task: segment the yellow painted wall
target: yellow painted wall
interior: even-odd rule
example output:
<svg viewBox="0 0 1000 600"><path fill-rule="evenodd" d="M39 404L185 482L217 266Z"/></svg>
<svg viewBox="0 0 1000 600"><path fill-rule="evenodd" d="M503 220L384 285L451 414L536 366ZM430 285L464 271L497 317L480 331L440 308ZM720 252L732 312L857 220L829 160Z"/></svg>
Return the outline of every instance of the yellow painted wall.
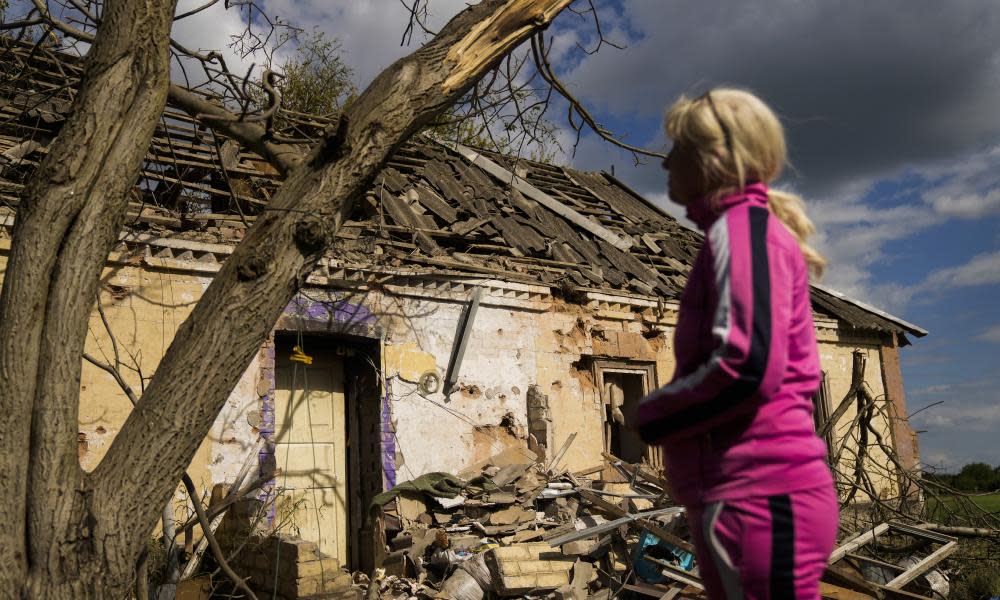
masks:
<svg viewBox="0 0 1000 600"><path fill-rule="evenodd" d="M373 294L358 300L377 315L383 338L383 376L391 394L397 441L397 468L399 481L433 470L459 471L510 445L527 447L527 389L535 384L548 396L553 425L552 453L573 433L578 434L563 463L570 469L585 469L601 462L604 408L588 367L580 365L581 356L600 355L645 361L655 365L659 386L669 381L674 369L671 315L642 316L595 306L570 305L548 297L518 292L487 297L479 309L456 391L446 398L441 392L424 397L415 388L420 375L432 369L444 378L465 300L463 295L431 300L412 290L408 296ZM192 274L176 267L184 265L175 259L172 270L156 269L136 263L110 267L104 272L105 288L102 298L111 327L119 341L121 359L131 367L136 360L147 378L152 375L174 334L210 282L211 273ZM247 416L257 409L260 391L260 356L246 373L193 461L189 471L203 491L234 476L257 435ZM109 374L85 363L81 383L81 463L87 470L95 467L129 413L130 404ZM820 329L820 356L830 382L831 403L834 408L850 386L852 350L860 347L868 357L866 377L872 396L883 396L877 339L843 339L831 325ZM96 312L91 319L86 351L104 361L114 357L104 325ZM891 473L869 473L878 486L892 492ZM875 426L891 441L887 419L880 418ZM141 387L137 373L126 370L129 382L138 392ZM843 415L840 436L854 416L853 408ZM651 326L661 329L660 337L649 336ZM885 456L875 456L873 463L886 464Z"/></svg>

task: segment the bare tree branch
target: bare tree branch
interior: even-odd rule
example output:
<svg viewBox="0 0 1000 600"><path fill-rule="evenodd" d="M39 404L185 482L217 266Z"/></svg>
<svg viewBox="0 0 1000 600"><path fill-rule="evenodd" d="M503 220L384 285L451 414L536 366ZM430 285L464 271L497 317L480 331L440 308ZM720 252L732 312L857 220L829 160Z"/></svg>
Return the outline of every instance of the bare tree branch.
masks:
<svg viewBox="0 0 1000 600"><path fill-rule="evenodd" d="M210 122L214 128L239 141L259 153L274 164L284 173L288 173L301 162L304 152L292 146L278 144L271 141L265 128L255 122L232 120L233 113L194 93L175 84L169 86L169 97L176 105L192 116L209 115L219 118Z"/></svg>
<svg viewBox="0 0 1000 600"><path fill-rule="evenodd" d="M556 75L548 59L543 34L538 33L531 38L531 46L536 68L543 79L547 82L569 102L570 106L569 120L571 126L576 131L578 140L584 124L606 141L633 153L638 164L638 155L642 155L664 159L666 155L662 153L649 150L626 143L614 136L612 132L600 125L583 105L565 86ZM574 112L582 119L583 124L575 124L573 117Z"/></svg>
<svg viewBox="0 0 1000 600"><path fill-rule="evenodd" d="M242 591L253 600L257 600L257 597L242 578L233 570L226 559L225 554L211 530L211 523L199 498L196 487L190 477L184 472L182 479L190 500L195 511L204 536L208 542L209 546L218 565L225 575Z"/></svg>
<svg viewBox="0 0 1000 600"><path fill-rule="evenodd" d="M42 18L49 24L64 34L77 39L89 42L93 42L96 37L92 34L81 30L52 15L45 0L32 0L32 2Z"/></svg>

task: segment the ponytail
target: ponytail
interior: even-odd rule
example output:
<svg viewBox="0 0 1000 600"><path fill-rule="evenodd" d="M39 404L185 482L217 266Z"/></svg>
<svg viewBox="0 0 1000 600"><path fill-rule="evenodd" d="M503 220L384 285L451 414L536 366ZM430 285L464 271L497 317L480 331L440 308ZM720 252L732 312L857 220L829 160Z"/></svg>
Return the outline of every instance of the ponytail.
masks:
<svg viewBox="0 0 1000 600"><path fill-rule="evenodd" d="M816 231L812 222L806 214L804 201L797 195L788 192L772 189L768 190L768 206L773 215L779 219L795 237L811 274L817 279L821 278L827 262L819 252L808 243L808 238L812 236Z"/></svg>

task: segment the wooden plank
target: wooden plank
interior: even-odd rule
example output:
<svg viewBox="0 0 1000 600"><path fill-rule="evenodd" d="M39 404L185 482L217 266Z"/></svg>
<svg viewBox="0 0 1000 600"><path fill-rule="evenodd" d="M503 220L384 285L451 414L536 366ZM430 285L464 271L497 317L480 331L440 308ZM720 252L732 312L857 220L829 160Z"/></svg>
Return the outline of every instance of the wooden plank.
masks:
<svg viewBox="0 0 1000 600"><path fill-rule="evenodd" d="M867 544L871 543L880 535L886 532L890 527L889 523L882 523L872 529L862 532L851 539L834 550L829 559L827 564L833 564L844 558L848 554Z"/></svg>
<svg viewBox="0 0 1000 600"><path fill-rule="evenodd" d="M919 527L910 526L903 523L893 521L889 523L891 529L921 539L927 539L944 544L957 540L952 536Z"/></svg>
<svg viewBox="0 0 1000 600"><path fill-rule="evenodd" d="M575 541L597 536L615 529L621 526L640 522L647 518L678 511L678 507L669 507L631 514L609 521L593 525L577 531L574 524L570 523L546 533L542 538L553 547L560 546ZM593 520L593 517L585 516L584 520Z"/></svg>
<svg viewBox="0 0 1000 600"><path fill-rule="evenodd" d="M457 382L467 345L471 334L475 316L481 300L483 292L483 287L476 287L472 293L470 302L465 311L460 322L456 340L446 374L444 390L446 396L450 393Z"/></svg>
<svg viewBox="0 0 1000 600"><path fill-rule="evenodd" d="M657 536L662 540L690 553L694 553L694 549L692 545L679 537L667 531L654 522L647 519L637 519L633 521L636 525L645 529ZM579 492L581 498L586 500L599 509L614 516L623 518L632 516L629 512L609 502L608 502L596 494L582 488Z"/></svg>
<svg viewBox="0 0 1000 600"><path fill-rule="evenodd" d="M647 561L655 563L660 568L663 575L684 584L700 590L704 590L704 586L699 578L683 570L678 568L666 561L652 557L647 555L642 557Z"/></svg>
<svg viewBox="0 0 1000 600"><path fill-rule="evenodd" d="M480 217L470 218L470 219L453 224L451 228L451 231L459 235L463 236L477 229L491 220L488 218Z"/></svg>
<svg viewBox="0 0 1000 600"><path fill-rule="evenodd" d="M650 597L659 599L668 598L675 598L680 593L684 591L676 588L670 588L664 585L657 585L645 583L640 583L630 584L626 583L622 585L622 589L641 594Z"/></svg>
<svg viewBox="0 0 1000 600"><path fill-rule="evenodd" d="M523 194L541 204L571 222L620 250L626 250L632 246L632 241L620 237L596 222L583 216L578 212L532 185L486 157L480 152L459 144L454 144L454 149L474 165L482 169L502 182L508 183Z"/></svg>
<svg viewBox="0 0 1000 600"><path fill-rule="evenodd" d="M893 590L899 590L906 585L922 575L949 556L958 549L958 541L951 541L938 549L911 567L884 586Z"/></svg>
<svg viewBox="0 0 1000 600"><path fill-rule="evenodd" d="M609 462L618 465L631 475L643 478L666 492L669 488L669 484L667 480L661 477L642 464L635 465L627 462L609 453L603 452L602 457Z"/></svg>
<svg viewBox="0 0 1000 600"><path fill-rule="evenodd" d="M658 240L648 233L641 234L641 238L648 248L655 254L662 254L662 249L657 242Z"/></svg>
<svg viewBox="0 0 1000 600"><path fill-rule="evenodd" d="M900 573L906 571L906 568L867 556L862 555L855 553L850 553L844 558L846 558L875 565L895 571Z"/></svg>
<svg viewBox="0 0 1000 600"><path fill-rule="evenodd" d="M430 256L441 256L448 253L443 249L429 236L423 231L415 229L413 236L414 243L423 251Z"/></svg>
<svg viewBox="0 0 1000 600"><path fill-rule="evenodd" d="M233 193L207 185L188 181L183 181L165 174L151 171L143 169L140 173L140 178L143 178L177 184L189 189L195 189L211 195L229 199L233 197L239 200L258 205L266 205L265 201L240 194Z"/></svg>
<svg viewBox="0 0 1000 600"><path fill-rule="evenodd" d="M825 600L873 600L873 596L824 582L820 582L820 597Z"/></svg>
<svg viewBox="0 0 1000 600"><path fill-rule="evenodd" d="M881 587L874 584L856 575L850 571L840 566L836 565L828 564L822 576L822 582L829 583L840 587L858 592L877 599L884 598L885 594Z"/></svg>

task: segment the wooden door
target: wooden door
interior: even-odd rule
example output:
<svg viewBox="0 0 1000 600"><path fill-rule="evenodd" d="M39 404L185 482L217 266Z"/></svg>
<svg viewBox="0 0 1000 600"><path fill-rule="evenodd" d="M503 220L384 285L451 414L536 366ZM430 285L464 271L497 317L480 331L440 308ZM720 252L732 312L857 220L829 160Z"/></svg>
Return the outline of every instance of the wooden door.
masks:
<svg viewBox="0 0 1000 600"><path fill-rule="evenodd" d="M322 552L338 558L343 564L347 562L348 519L346 445L346 419L343 362L330 349L315 343L304 349L313 359L311 366L290 361L291 348L280 344L277 348L275 406L277 468L283 469L276 482L284 491L279 500L277 519L289 519L303 539L316 542Z"/></svg>

